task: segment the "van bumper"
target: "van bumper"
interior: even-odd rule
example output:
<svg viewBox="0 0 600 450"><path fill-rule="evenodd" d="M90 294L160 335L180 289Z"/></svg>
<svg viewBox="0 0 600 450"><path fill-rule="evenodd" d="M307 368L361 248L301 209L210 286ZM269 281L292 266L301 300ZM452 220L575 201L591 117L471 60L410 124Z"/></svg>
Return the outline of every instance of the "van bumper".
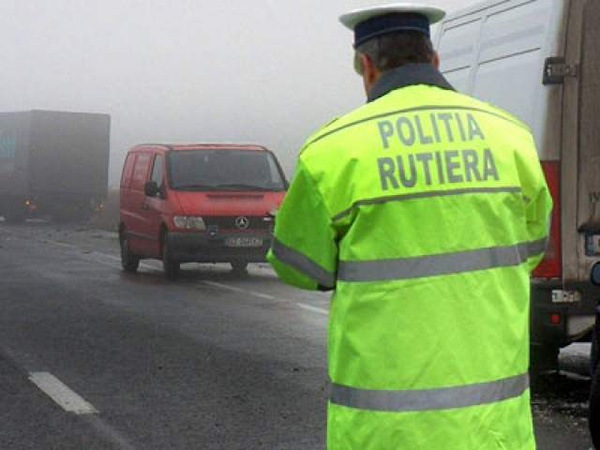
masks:
<svg viewBox="0 0 600 450"><path fill-rule="evenodd" d="M271 245L272 237L270 233L253 232L237 233L221 233L212 235L208 233L180 232L169 232L168 235L170 251L174 259L182 263L189 262L209 262L214 263L240 261L251 262L266 262L266 255ZM232 246L232 239L241 238L248 240L260 240L261 246Z"/></svg>

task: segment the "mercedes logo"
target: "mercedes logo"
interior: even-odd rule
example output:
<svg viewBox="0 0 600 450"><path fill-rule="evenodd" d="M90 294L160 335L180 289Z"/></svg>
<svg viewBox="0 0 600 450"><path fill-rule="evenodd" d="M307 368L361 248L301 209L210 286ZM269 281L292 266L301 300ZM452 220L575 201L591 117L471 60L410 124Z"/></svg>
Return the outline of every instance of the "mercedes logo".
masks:
<svg viewBox="0 0 600 450"><path fill-rule="evenodd" d="M235 219L235 227L241 230L244 230L248 228L250 224L250 222L248 218L244 216L240 216Z"/></svg>

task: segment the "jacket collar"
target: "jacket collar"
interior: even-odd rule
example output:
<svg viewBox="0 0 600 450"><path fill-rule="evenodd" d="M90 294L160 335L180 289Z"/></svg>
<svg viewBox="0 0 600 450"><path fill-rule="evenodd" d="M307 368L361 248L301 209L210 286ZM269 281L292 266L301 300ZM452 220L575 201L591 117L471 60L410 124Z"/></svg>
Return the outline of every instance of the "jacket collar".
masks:
<svg viewBox="0 0 600 450"><path fill-rule="evenodd" d="M368 102L371 102L385 95L394 90L413 85L423 84L437 87L449 90L455 90L437 69L433 65L424 63L409 63L398 68L385 72L375 84L368 95Z"/></svg>

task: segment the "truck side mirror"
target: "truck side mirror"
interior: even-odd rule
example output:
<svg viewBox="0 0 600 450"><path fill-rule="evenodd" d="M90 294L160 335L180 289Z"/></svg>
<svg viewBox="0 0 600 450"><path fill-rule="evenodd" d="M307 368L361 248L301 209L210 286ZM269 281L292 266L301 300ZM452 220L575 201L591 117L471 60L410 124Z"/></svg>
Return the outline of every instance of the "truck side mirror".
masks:
<svg viewBox="0 0 600 450"><path fill-rule="evenodd" d="M160 193L160 189L155 181L150 180L145 183L144 188L145 195L149 197L155 197Z"/></svg>

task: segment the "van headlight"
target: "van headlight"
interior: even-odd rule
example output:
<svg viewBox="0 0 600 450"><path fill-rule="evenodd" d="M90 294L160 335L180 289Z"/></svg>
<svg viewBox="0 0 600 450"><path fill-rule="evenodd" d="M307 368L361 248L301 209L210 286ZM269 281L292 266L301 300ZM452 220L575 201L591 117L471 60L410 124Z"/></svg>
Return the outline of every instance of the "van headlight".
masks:
<svg viewBox="0 0 600 450"><path fill-rule="evenodd" d="M206 230L206 226L202 217L196 216L174 216L173 221L176 227L182 229Z"/></svg>

